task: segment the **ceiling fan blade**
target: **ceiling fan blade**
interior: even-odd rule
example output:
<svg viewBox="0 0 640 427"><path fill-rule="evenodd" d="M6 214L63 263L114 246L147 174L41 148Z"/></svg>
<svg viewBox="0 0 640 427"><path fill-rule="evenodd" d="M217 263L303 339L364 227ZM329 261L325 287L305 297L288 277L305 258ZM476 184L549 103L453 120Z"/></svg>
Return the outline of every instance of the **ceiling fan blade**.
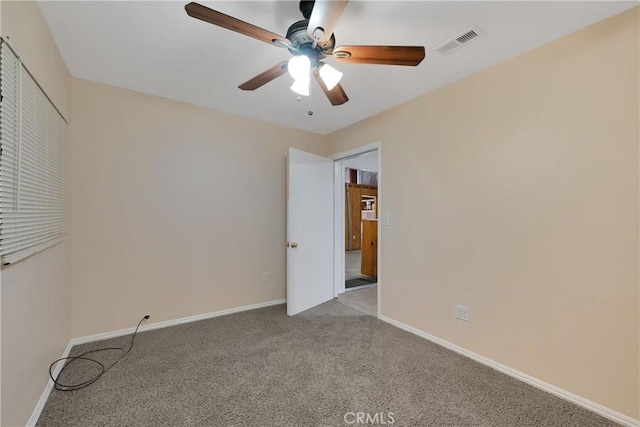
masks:
<svg viewBox="0 0 640 427"><path fill-rule="evenodd" d="M410 66L417 66L425 57L425 48L422 46L352 46L347 45L336 47L333 51L333 55L336 61L346 63L373 64Z"/></svg>
<svg viewBox="0 0 640 427"><path fill-rule="evenodd" d="M273 67L249 80L239 86L240 89L245 90L254 90L275 79L279 77L287 72L287 60L279 63Z"/></svg>
<svg viewBox="0 0 640 427"><path fill-rule="evenodd" d="M313 75L332 105L336 106L346 103L349 99L345 92L340 84L337 84L333 89L329 90L327 89L326 85L319 74L318 69L314 67L313 71Z"/></svg>
<svg viewBox="0 0 640 427"><path fill-rule="evenodd" d="M330 39L335 27L349 0L334 1L326 0L316 0L308 24L307 30L311 38L321 42L326 41ZM315 34L318 28L322 31Z"/></svg>
<svg viewBox="0 0 640 427"><path fill-rule="evenodd" d="M290 41L279 35L235 18L194 2L191 2L185 6L187 14L192 17L230 30L262 41L273 45L276 39L290 46Z"/></svg>

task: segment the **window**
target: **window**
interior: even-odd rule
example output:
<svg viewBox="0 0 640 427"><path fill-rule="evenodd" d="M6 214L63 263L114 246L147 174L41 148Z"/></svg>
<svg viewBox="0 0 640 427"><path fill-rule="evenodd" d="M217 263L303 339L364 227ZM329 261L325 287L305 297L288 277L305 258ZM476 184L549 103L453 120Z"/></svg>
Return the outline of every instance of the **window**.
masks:
<svg viewBox="0 0 640 427"><path fill-rule="evenodd" d="M67 189L65 147L66 122L8 44L2 40L0 47L0 260L4 266L36 253L62 241L67 234Z"/></svg>

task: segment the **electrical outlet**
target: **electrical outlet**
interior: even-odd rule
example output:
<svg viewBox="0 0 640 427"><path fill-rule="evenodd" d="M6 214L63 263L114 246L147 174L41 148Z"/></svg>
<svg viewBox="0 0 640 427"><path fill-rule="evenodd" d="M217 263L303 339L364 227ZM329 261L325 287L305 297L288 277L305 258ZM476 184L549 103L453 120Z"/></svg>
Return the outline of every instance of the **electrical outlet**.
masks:
<svg viewBox="0 0 640 427"><path fill-rule="evenodd" d="M265 283L269 283L270 279L270 273L268 272L263 272L262 275L262 282Z"/></svg>
<svg viewBox="0 0 640 427"><path fill-rule="evenodd" d="M469 308L461 305L456 305L455 308L455 318L466 322L470 322L470 315Z"/></svg>

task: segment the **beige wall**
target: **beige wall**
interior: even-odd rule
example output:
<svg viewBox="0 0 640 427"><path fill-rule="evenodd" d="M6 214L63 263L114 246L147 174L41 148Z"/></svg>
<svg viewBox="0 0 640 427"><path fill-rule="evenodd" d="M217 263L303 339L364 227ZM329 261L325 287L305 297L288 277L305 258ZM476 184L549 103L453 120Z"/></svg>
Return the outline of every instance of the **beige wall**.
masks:
<svg viewBox="0 0 640 427"><path fill-rule="evenodd" d="M2 0L2 36L7 39L13 49L17 51L25 65L45 90L49 97L65 118L69 121L69 105L70 75L54 40L36 2L28 0L14 1Z"/></svg>
<svg viewBox="0 0 640 427"><path fill-rule="evenodd" d="M639 14L636 8L345 129L329 136L333 153L382 140L383 212L389 212L391 224L382 231L382 314L637 419L639 418L639 160ZM454 304L470 306L471 323L454 320Z"/></svg>
<svg viewBox="0 0 640 427"><path fill-rule="evenodd" d="M285 158L289 146L323 154L324 137L255 120L77 79L72 79L72 112L74 119L70 139L71 146L72 336L76 337L134 326L143 315L151 314L151 323L285 298ZM262 284L262 274L270 271L271 283Z"/></svg>
<svg viewBox="0 0 640 427"><path fill-rule="evenodd" d="M64 115L75 119L70 128L71 240L1 270L2 386L1 425L24 425L47 382L47 364L61 354L70 336L75 337L133 326L144 313L154 322L284 298L285 158L289 145L324 155L381 140L384 181L382 208L392 219L382 236L383 314L638 419L639 358L638 99L638 8L420 98L330 136L331 148L325 151L324 137L69 77L35 3L1 1L1 30ZM454 321L453 306L458 303L471 307L470 324ZM68 251L71 255L71 298L68 285ZM261 282L263 270L272 273L269 285Z"/></svg>
<svg viewBox="0 0 640 427"><path fill-rule="evenodd" d="M69 330L70 309L68 287L69 241L64 242L11 266L2 269L2 345L2 418L0 426L22 426L26 424L49 380L48 371L49 365L61 356L70 339Z"/></svg>
<svg viewBox="0 0 640 427"><path fill-rule="evenodd" d="M9 267L3 267L0 272L1 284L1 414L0 425L5 426L16 426L25 425L48 381L48 368L50 363L62 354L69 340L70 315L69 292L69 245L66 241ZM12 2L2 1L0 5L1 15L1 33L18 53L26 66L68 120L69 93L70 77L39 10L34 2Z"/></svg>

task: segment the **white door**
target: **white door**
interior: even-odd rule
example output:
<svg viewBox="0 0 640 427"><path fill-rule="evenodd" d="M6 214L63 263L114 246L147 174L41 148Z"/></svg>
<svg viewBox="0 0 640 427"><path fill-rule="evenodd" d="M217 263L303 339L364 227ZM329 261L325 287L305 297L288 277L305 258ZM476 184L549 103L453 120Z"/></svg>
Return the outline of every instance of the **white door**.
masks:
<svg viewBox="0 0 640 427"><path fill-rule="evenodd" d="M287 239L287 314L291 316L320 304L333 298L333 265L334 261L333 246L333 160L299 150L290 147L288 159Z"/></svg>

